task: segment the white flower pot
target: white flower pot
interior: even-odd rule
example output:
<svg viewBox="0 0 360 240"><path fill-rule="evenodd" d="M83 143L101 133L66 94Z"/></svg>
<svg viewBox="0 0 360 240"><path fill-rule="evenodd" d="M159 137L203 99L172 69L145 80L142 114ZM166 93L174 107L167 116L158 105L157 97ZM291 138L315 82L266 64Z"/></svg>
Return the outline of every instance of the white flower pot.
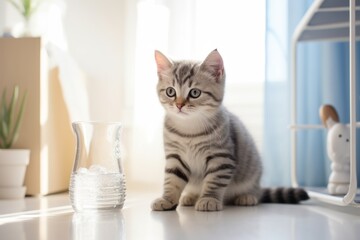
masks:
<svg viewBox="0 0 360 240"><path fill-rule="evenodd" d="M23 185L25 176L26 168L29 163L30 154L30 150L26 149L0 149L0 199L14 199L23 198L25 195L26 189Z"/></svg>

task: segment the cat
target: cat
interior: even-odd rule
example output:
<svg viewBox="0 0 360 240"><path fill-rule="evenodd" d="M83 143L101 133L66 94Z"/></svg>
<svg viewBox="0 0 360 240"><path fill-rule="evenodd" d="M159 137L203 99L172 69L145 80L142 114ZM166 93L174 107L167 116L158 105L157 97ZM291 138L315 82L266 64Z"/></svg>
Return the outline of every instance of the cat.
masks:
<svg viewBox="0 0 360 240"><path fill-rule="evenodd" d="M166 113L164 121L164 143L166 160L165 167L165 177L163 195L152 203L151 209L156 211L175 210L178 204L185 206L194 206L197 211L221 211L224 205L252 206L262 202L277 202L296 203L309 198L306 192L302 189L293 188L261 189L260 182L262 171L261 157L249 132L241 121L224 107L222 103L224 97L225 75L223 60L219 52L215 48L205 59L202 63L193 61L172 61L159 51L155 50L155 55L158 77L157 91L160 102L164 108Z"/></svg>

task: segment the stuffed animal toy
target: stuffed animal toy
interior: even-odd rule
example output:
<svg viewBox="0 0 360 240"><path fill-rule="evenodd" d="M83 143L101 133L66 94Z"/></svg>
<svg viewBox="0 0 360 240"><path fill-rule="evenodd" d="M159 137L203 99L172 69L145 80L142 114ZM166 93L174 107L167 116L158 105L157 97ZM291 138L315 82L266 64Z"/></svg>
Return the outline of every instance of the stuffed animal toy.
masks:
<svg viewBox="0 0 360 240"><path fill-rule="evenodd" d="M350 130L349 126L344 124L340 123L339 118L337 112L333 106L329 105L323 105L320 109L320 117L324 126L328 129L327 140L327 153L329 158L331 162L331 173L329 177L328 188L328 192L333 195L339 195L348 193L350 178Z"/></svg>

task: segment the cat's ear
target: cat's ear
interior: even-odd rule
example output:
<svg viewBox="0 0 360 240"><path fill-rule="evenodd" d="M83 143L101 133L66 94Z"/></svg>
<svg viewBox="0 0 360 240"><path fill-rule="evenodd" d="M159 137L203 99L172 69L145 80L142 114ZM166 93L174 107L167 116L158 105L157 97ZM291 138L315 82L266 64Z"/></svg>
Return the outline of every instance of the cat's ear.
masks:
<svg viewBox="0 0 360 240"><path fill-rule="evenodd" d="M155 58L157 66L157 71L159 75L170 69L172 67L172 63L164 54L157 50L155 50Z"/></svg>
<svg viewBox="0 0 360 240"><path fill-rule="evenodd" d="M201 68L203 68L211 72L216 79L217 82L221 81L223 79L224 71L224 67L223 60L217 49L215 49L209 54L201 65Z"/></svg>

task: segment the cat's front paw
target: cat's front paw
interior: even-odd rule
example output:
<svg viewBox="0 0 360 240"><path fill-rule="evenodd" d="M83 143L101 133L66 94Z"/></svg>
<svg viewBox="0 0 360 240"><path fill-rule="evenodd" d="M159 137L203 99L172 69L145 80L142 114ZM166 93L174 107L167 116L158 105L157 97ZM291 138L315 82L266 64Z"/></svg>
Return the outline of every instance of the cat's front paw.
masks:
<svg viewBox="0 0 360 240"><path fill-rule="evenodd" d="M183 196L182 197L180 200L180 205L185 206L194 206L198 198L198 196L196 195L191 194L187 194Z"/></svg>
<svg viewBox="0 0 360 240"><path fill-rule="evenodd" d="M155 200L154 200L151 206L152 210L157 211L162 211L175 210L177 206L177 204L173 202L163 198L159 198Z"/></svg>
<svg viewBox="0 0 360 240"><path fill-rule="evenodd" d="M221 211L223 208L223 203L217 199L213 198L206 197L204 198L200 198L197 202L195 206L195 209L198 211Z"/></svg>
<svg viewBox="0 0 360 240"><path fill-rule="evenodd" d="M239 196L235 199L234 204L238 206L252 206L257 205L259 201L257 197L253 195L249 194L244 194Z"/></svg>

